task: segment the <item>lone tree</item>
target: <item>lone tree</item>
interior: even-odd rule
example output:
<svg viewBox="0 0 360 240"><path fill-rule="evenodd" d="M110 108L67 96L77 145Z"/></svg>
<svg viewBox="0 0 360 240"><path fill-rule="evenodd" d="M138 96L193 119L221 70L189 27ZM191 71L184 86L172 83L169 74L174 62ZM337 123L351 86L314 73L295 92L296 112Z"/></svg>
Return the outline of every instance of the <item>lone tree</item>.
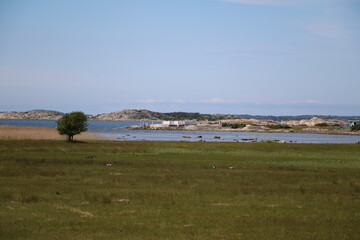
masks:
<svg viewBox="0 0 360 240"><path fill-rule="evenodd" d="M73 136L81 133L87 131L87 119L86 115L82 112L72 112L70 113L64 114L62 118L60 118L57 122L57 129L60 135L67 135L68 142L69 141L73 141Z"/></svg>

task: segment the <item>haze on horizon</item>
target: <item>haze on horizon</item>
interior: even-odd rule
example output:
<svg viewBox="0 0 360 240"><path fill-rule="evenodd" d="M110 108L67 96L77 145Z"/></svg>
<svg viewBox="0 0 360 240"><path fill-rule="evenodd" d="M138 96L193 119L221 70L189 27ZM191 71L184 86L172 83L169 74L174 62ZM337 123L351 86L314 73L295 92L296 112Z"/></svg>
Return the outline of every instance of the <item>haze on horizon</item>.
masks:
<svg viewBox="0 0 360 240"><path fill-rule="evenodd" d="M177 1L155 0L151 1L139 0L104 1L96 0L2 0L0 6L0 111L22 111L34 109L46 109L67 112L78 110L91 114L118 111L125 109L146 109L162 112L184 111L189 112L272 115L294 115L311 114L334 115L360 115L360 0L187 0Z"/></svg>

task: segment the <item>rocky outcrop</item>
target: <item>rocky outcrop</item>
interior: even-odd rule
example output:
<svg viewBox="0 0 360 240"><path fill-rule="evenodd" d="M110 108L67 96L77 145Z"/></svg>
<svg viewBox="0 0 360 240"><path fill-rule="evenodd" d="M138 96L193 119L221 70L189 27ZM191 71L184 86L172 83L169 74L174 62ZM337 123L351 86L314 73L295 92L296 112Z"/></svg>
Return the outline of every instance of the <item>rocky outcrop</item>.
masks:
<svg viewBox="0 0 360 240"><path fill-rule="evenodd" d="M218 121L221 123L238 124L259 124L262 122L256 119L225 119L223 120Z"/></svg>
<svg viewBox="0 0 360 240"><path fill-rule="evenodd" d="M323 124L324 125L333 126L338 125L343 126L347 124L347 121L343 119L326 119L315 117L312 118L308 120L304 119L305 120L300 120L284 121L281 123L291 126L305 126L312 127Z"/></svg>
<svg viewBox="0 0 360 240"><path fill-rule="evenodd" d="M63 113L55 111L45 110L30 110L32 111L20 112L13 111L9 112L4 112L0 113L0 119L28 119L47 120L57 120L61 118L63 114Z"/></svg>
<svg viewBox="0 0 360 240"><path fill-rule="evenodd" d="M126 121L149 120L159 120L159 113L154 112L147 110L123 110L123 111L108 113L100 114L89 117L89 120L116 121Z"/></svg>

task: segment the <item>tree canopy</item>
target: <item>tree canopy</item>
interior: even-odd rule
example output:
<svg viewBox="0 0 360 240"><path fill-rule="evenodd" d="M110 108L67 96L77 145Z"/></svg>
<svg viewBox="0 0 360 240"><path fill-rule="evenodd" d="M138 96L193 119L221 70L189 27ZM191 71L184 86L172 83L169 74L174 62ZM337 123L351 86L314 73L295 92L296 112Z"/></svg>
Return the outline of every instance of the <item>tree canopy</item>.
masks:
<svg viewBox="0 0 360 240"><path fill-rule="evenodd" d="M81 133L87 131L87 119L86 115L82 112L73 112L65 114L57 121L57 129L60 135L67 135L68 142L69 141L73 141L73 136Z"/></svg>

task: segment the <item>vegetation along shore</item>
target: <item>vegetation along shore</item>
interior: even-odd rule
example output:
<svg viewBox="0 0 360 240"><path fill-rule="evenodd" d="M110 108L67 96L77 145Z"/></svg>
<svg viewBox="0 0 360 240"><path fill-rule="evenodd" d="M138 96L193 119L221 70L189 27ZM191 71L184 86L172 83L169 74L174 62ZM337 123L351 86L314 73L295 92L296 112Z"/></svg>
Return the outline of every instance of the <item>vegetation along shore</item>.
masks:
<svg viewBox="0 0 360 240"><path fill-rule="evenodd" d="M54 128L40 127L18 126L0 125L0 139L6 140L15 139L39 140L41 139L46 140L58 140L65 139L66 137L59 135L58 131ZM78 135L75 137L79 140L91 140L102 139L94 134L85 132Z"/></svg>

